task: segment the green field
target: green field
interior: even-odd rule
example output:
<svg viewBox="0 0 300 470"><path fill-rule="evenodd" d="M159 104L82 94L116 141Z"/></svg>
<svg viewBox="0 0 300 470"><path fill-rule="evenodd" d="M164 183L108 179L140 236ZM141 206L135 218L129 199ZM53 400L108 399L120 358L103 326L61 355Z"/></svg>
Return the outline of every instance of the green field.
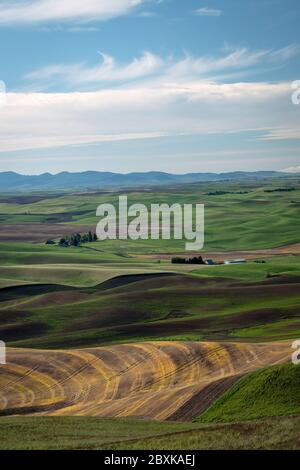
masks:
<svg viewBox="0 0 300 470"><path fill-rule="evenodd" d="M163 190L144 192L131 192L127 194L129 204L137 202L144 204L149 208L152 203L205 203L205 249L245 249L268 248L294 243L299 240L300 224L299 212L300 208L300 185L298 177L280 178L234 182L202 183L185 186L180 186L176 189L167 188ZM60 223L70 225L87 225L95 227L99 219L95 216L98 205L105 202L117 204L119 193L93 194L65 195L55 198L46 195L34 203L26 203L26 196L18 199L18 204L13 197L10 203L9 197L3 197L0 201L0 219L2 224L30 224L34 223L47 224ZM184 243L180 241L145 241L132 242L108 241L100 245L106 252L115 252L119 251L147 253L160 251L171 252L184 250ZM277 191L282 188L286 191Z"/></svg>
<svg viewBox="0 0 300 470"><path fill-rule="evenodd" d="M281 256L264 258L264 263L262 264L254 261L250 261L245 264L233 265L209 266L193 271L193 274L203 276L229 278L244 281L261 281L265 279L280 276L300 276L300 256L292 255Z"/></svg>
<svg viewBox="0 0 300 470"><path fill-rule="evenodd" d="M182 251L185 244L181 241L164 240L112 241L88 243L83 246L63 248L56 245L26 241L0 241L0 287L20 286L12 290L9 299L2 290L0 333L10 345L25 347L73 347L155 339L269 341L293 338L300 333L299 319L300 313L300 254L287 251L276 257L269 248L299 241L299 216L300 186L298 178L286 178L233 182L205 183L178 187L176 191L169 189L145 192L132 192L128 194L130 202L143 202L149 207L153 201L172 203L177 201L187 203L204 202L206 206L205 249L266 249L243 265L200 266L171 264L172 253L159 257L154 254ZM31 223L22 226L22 235L30 237L32 231L47 230L49 219L78 228L78 224L96 224L95 209L100 202L118 202L118 193L98 194L42 195L33 203L25 195L10 199L6 197L0 202L1 226L5 229L7 222L13 225L22 222L19 216L41 217L33 230ZM101 283L120 276L143 274L170 273L177 276L143 280L121 286L111 285L109 289L103 290ZM40 290L21 289L21 285L45 284ZM224 252L223 259L235 255Z"/></svg>
<svg viewBox="0 0 300 470"><path fill-rule="evenodd" d="M60 450L65 449L72 450L140 450L200 450L223 449L227 450L250 449L275 449L299 449L300 417L277 418L223 425L201 425L194 423L164 423L141 420L120 420L79 417L10 417L8 418L0 418L0 449L37 450Z"/></svg>
<svg viewBox="0 0 300 470"><path fill-rule="evenodd" d="M115 279L92 287L75 287L52 284L42 284L12 287L2 290L0 309L1 326L0 333L9 345L23 347L56 348L93 346L115 342L124 342L157 339L172 340L239 340L270 341L293 338L300 333L299 321L300 313L300 277L293 279L293 283L287 275L255 282L242 282L234 280L188 274L153 273L149 270L142 270L147 276L135 275L134 271L120 277L114 277L117 271L107 269L102 274Z"/></svg>
<svg viewBox="0 0 300 470"><path fill-rule="evenodd" d="M276 416L286 416L300 413L300 367L292 364L288 364L265 369L252 374L242 379L227 392L211 407L199 418L199 422L203 423L230 422L244 421L254 419Z"/></svg>

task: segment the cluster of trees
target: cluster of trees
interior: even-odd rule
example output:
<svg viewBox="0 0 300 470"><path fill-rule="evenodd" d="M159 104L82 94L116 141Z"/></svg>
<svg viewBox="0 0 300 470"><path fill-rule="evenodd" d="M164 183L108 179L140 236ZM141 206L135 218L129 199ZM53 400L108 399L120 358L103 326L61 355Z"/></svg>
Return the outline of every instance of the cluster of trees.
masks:
<svg viewBox="0 0 300 470"><path fill-rule="evenodd" d="M297 189L294 187L290 187L292 188L281 188L269 189L263 191L266 193L283 192L289 192L294 191Z"/></svg>
<svg viewBox="0 0 300 470"><path fill-rule="evenodd" d="M175 264L199 264L203 265L206 264L201 255L197 257L189 258L190 259L180 258L178 257L172 258L172 263Z"/></svg>
<svg viewBox="0 0 300 470"><path fill-rule="evenodd" d="M96 234L89 231L88 233L82 234L78 233L70 235L60 239L59 244L61 246L79 246L83 243L87 243L97 241L98 239L97 235Z"/></svg>
<svg viewBox="0 0 300 470"><path fill-rule="evenodd" d="M237 192L227 191L218 190L216 191L210 192L205 194L205 195L212 196L218 196L232 194L236 194L240 195L247 194L250 192L248 191L235 191Z"/></svg>

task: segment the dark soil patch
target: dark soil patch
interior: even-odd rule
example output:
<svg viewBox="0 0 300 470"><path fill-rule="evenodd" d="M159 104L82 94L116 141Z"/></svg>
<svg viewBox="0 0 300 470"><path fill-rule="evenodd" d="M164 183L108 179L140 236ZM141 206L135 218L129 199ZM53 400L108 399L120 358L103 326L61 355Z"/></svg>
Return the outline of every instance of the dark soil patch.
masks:
<svg viewBox="0 0 300 470"><path fill-rule="evenodd" d="M177 275L172 273L147 273L143 274L121 275L108 280L96 286L94 289L102 291L104 290L113 289L131 284L136 282L145 281L149 282L151 279L157 280L161 278L171 277L172 278L177 277ZM149 287L147 288L151 288L151 285L147 284Z"/></svg>
<svg viewBox="0 0 300 470"><path fill-rule="evenodd" d="M148 323L138 323L131 325L126 325L111 329L115 332L125 337L128 335L136 337L161 337L165 336L200 332L205 335L222 335L220 337L226 337L234 330L243 328L259 326L268 323L276 322L283 319L294 317L299 317L300 313L298 308L280 309L270 308L244 312L225 316L213 316L204 318L188 319L180 320L172 322L168 321Z"/></svg>
<svg viewBox="0 0 300 470"><path fill-rule="evenodd" d="M4 342L15 341L22 339L32 338L32 337L41 335L45 334L48 330L47 325L41 322L30 322L26 323L16 323L5 326L0 326L0 332L1 338Z"/></svg>
<svg viewBox="0 0 300 470"><path fill-rule="evenodd" d="M20 320L24 320L30 316L30 312L26 311L14 310L9 310L5 311L0 311L0 323L1 325L10 324L13 322Z"/></svg>
<svg viewBox="0 0 300 470"><path fill-rule="evenodd" d="M235 382L241 378L241 376L237 375L218 380L208 385L197 393L189 400L172 414L166 421L175 421L188 422L199 416L201 414L229 389Z"/></svg>
<svg viewBox="0 0 300 470"><path fill-rule="evenodd" d="M0 224L0 242L46 242L46 240L54 238L60 238L66 235L70 235L74 233L85 233L89 231L94 231L96 227L89 225L66 225L55 223L30 223L26 224Z"/></svg>
<svg viewBox="0 0 300 470"><path fill-rule="evenodd" d="M60 291L62 292L67 291L71 291L76 290L72 287L53 284L26 284L28 285L15 286L11 286L0 289L0 302L18 299L18 298L29 297L35 296L52 292L56 292Z"/></svg>

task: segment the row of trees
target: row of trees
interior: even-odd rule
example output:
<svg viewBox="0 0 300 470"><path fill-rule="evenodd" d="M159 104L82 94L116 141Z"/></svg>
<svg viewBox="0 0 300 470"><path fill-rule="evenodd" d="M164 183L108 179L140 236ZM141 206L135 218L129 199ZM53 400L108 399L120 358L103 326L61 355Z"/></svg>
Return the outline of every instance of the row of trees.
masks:
<svg viewBox="0 0 300 470"><path fill-rule="evenodd" d="M283 188L267 189L263 191L266 193L283 192L289 192L294 191L297 189L294 187L290 187L292 188Z"/></svg>
<svg viewBox="0 0 300 470"><path fill-rule="evenodd" d="M61 246L79 246L83 243L85 243L94 242L98 240L96 233L92 233L90 230L88 233L81 234L79 233L73 234L60 239L59 244Z"/></svg>
<svg viewBox="0 0 300 470"><path fill-rule="evenodd" d="M183 258L175 257L177 258L172 258L172 263L175 264L199 264L203 265L206 264L201 255L200 256L191 258L187 259Z"/></svg>

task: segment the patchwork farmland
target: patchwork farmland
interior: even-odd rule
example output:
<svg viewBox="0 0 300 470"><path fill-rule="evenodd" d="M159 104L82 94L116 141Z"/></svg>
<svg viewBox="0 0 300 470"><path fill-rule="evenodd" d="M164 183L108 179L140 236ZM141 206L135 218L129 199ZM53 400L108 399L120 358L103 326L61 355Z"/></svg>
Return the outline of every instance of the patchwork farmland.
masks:
<svg viewBox="0 0 300 470"><path fill-rule="evenodd" d="M97 205L107 199L111 202L117 199L118 193L98 194L58 194L20 195L17 199L7 194L0 203L0 337L7 345L7 364L0 367L0 431L3 448L149 448L216 448L259 448L259 436L273 428L273 434L266 440L265 448L299 448L297 433L300 409L298 396L299 368L291 365L292 341L300 336L300 277L299 208L300 188L297 179L288 177L279 182L294 188L292 193L272 191L279 186L277 179L191 185L194 187L162 188L147 192L129 192L129 199L147 204L159 199L163 203L203 201L207 207L206 243L201 256L215 261L216 265L171 264L172 255L184 256L183 245L177 241L106 241L63 247L58 244L60 238L76 233L95 229L96 220L94 212ZM20 431L28 425L41 436L32 443ZM247 262L240 265L223 265L220 261L243 257ZM104 437L104 429L109 430L109 438ZM60 435L60 447L54 437ZM50 238L55 244L45 245Z"/></svg>

